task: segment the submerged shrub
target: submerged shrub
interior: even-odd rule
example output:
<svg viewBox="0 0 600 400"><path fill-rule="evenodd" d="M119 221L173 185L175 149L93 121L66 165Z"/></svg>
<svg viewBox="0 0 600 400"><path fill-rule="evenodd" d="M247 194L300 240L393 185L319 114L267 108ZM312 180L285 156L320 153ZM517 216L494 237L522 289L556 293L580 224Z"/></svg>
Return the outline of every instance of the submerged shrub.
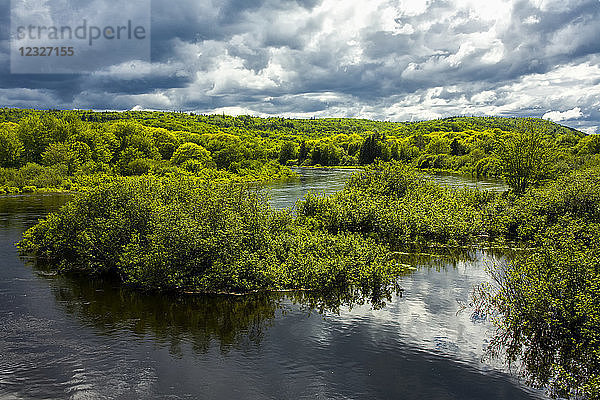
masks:
<svg viewBox="0 0 600 400"><path fill-rule="evenodd" d="M83 194L26 232L19 246L21 250L49 260L62 270L96 274L114 274L127 284L147 289L206 291L246 291L250 290L304 288L324 291L342 285L363 286L387 284L398 271L384 246L351 233L336 235L308 229L295 223L289 212L272 210L258 193L238 184L171 178L134 177L113 180Z"/></svg>
<svg viewBox="0 0 600 400"><path fill-rule="evenodd" d="M473 241L484 229L481 207L494 199L497 195L493 193L471 190L459 190L440 186L398 163L381 163L353 176L348 182L342 191L327 197L310 194L297 205L299 214L305 223L335 233L345 231L373 234L380 239L396 245L403 245L415 242L437 242L441 243Z"/></svg>
<svg viewBox="0 0 600 400"><path fill-rule="evenodd" d="M546 230L568 223L572 220L581 220L587 223L600 223L600 168L596 167L574 172L542 187L533 189L521 196L507 196L495 204L489 219L494 219L495 223L491 224L489 229L500 235L523 241L541 241L547 234Z"/></svg>
<svg viewBox="0 0 600 400"><path fill-rule="evenodd" d="M499 213L504 219L504 234L531 241L535 249L505 265L496 266L492 269L495 285L481 287L476 297L478 305L489 313L497 313L498 331L491 348L496 352L505 351L510 362L522 365L522 372L531 385L547 388L553 396L572 398L600 398L600 256L600 169L592 168L575 172L541 188L531 190L523 196L508 198Z"/></svg>
<svg viewBox="0 0 600 400"><path fill-rule="evenodd" d="M471 243L479 241L481 237L522 242L538 242L545 237L547 230L575 219L580 219L589 223L600 222L600 168L596 167L574 172L540 188L533 188L521 195L470 189L458 189L441 186L398 163L380 163L352 176L342 191L329 196L308 195L296 205L300 220L307 225L335 233L348 231L374 235L378 239L394 245L405 245L415 243Z"/></svg>
<svg viewBox="0 0 600 400"><path fill-rule="evenodd" d="M505 352L509 362L522 365L521 372L531 385L548 389L553 396L597 399L600 395L600 257L600 224L588 224L582 221L573 220L563 227L555 226L535 252L520 257L506 265L498 266L492 271L495 279L495 286L482 286L476 298L479 308L499 316L497 322L498 330L490 348L496 353Z"/></svg>

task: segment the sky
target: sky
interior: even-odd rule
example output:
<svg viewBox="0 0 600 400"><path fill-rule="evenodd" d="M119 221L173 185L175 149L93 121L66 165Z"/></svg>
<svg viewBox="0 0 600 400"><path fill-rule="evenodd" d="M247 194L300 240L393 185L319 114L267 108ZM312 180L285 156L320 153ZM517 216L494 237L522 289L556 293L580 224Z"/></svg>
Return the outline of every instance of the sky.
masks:
<svg viewBox="0 0 600 400"><path fill-rule="evenodd" d="M461 115L521 116L541 117L591 133L600 132L600 0L433 0L429 1L347 0L151 0L150 61L99 63L95 71L79 74L13 74L10 69L10 4L8 0L0 0L0 106L8 107L113 110L146 109L304 118L317 117L350 117L394 121L415 121ZM85 0L96 9L119 9L117 0ZM43 5L51 0L33 0Z"/></svg>

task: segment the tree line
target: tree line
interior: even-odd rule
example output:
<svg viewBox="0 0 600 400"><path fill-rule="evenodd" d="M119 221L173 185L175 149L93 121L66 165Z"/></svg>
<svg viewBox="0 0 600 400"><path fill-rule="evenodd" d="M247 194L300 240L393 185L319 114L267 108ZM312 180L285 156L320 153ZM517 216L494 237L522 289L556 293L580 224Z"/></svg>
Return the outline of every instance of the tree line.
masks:
<svg viewBox="0 0 600 400"><path fill-rule="evenodd" d="M289 175L289 170L280 166L355 166L372 164L375 160L398 161L419 169L438 169L485 177L505 176L503 157L511 138L523 130L525 120L529 130L538 133L537 144L552 156L552 168L544 173L560 173L595 163L600 153L600 136L590 135L544 120L534 119L486 117L459 117L411 123L398 123L352 119L294 119L136 111L118 112L0 109L0 186L17 190L27 187L60 187L68 181L82 181L81 177L105 174L113 176L184 174L196 174L208 168L252 179L264 180Z"/></svg>

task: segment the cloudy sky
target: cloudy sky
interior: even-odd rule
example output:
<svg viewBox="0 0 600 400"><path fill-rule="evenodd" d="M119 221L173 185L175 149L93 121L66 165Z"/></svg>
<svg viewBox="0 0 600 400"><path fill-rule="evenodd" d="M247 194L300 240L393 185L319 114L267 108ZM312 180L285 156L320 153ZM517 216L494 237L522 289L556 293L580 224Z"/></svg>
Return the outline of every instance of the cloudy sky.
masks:
<svg viewBox="0 0 600 400"><path fill-rule="evenodd" d="M151 7L151 64L143 62L101 66L91 73L71 75L10 74L10 4L8 0L0 0L0 105L12 107L103 109L148 109L297 117L353 117L398 121L420 120L457 115L531 116L547 118L591 133L600 132L600 0L432 0L428 1L346 0L153 0ZM110 10L118 0L86 0Z"/></svg>

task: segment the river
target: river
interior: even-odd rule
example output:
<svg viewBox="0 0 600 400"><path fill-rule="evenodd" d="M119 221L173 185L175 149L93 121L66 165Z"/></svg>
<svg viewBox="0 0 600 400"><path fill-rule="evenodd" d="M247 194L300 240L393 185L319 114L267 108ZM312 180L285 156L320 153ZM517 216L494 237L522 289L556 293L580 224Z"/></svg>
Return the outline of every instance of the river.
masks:
<svg viewBox="0 0 600 400"><path fill-rule="evenodd" d="M0 196L0 399L98 398L315 399L527 399L544 398L543 394L527 387L504 371L499 363L482 359L492 331L489 324L459 310L468 300L473 286L488 279L484 266L501 261L501 256L474 250L458 257L447 256L410 258L417 271L400 279L403 295L393 297L385 305L355 304L316 310L303 295L278 293L237 297L219 296L179 297L138 293L101 280L49 275L37 270L17 255L14 245L24 230L65 202L67 195ZM307 190L327 192L340 188L350 171L301 171L301 179L270 186L271 203L278 207L290 206ZM446 178L461 186L460 178Z"/></svg>
<svg viewBox="0 0 600 400"><path fill-rule="evenodd" d="M320 194L330 194L342 189L346 181L351 175L360 171L359 169L350 168L346 169L306 168L297 168L291 168L298 175L298 179L292 179L284 181L276 182L267 185L270 197L269 201L272 206L278 208L293 207L296 201L309 191ZM439 184L457 188L460 187L477 188L483 190L504 191L509 189L503 181L495 179L482 179L478 180L469 176L447 173L432 173L425 175Z"/></svg>

